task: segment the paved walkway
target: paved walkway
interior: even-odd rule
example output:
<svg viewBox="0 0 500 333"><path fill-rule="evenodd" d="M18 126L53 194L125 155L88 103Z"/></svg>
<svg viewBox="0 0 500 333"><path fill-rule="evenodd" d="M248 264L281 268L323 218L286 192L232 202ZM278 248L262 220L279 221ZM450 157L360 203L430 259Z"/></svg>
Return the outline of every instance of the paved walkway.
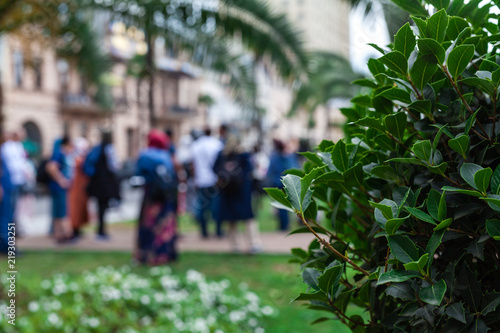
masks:
<svg viewBox="0 0 500 333"><path fill-rule="evenodd" d="M133 251L135 244L135 229L127 226L113 226L110 231L111 239L108 241L96 241L93 234L89 234L85 236L79 241L73 244L57 245L52 239L47 236L26 236L18 239L17 243L19 250L58 250L62 251L73 250L98 251ZM262 233L261 238L263 245L264 252L272 254L289 254L291 249L296 247L307 248L310 242L315 237L311 234L296 234L288 236L282 232L274 232L270 233ZM232 250L227 239L210 238L205 240L200 238L199 234L194 232L182 234L178 242L178 248L180 252L190 251L216 253L229 252ZM248 248L244 238L242 241L242 251Z"/></svg>

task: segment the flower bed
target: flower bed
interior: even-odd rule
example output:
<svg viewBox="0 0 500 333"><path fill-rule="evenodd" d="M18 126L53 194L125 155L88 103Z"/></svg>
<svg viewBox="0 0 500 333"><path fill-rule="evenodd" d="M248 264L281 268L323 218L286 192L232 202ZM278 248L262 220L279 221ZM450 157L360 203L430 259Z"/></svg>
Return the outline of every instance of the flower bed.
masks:
<svg viewBox="0 0 500 333"><path fill-rule="evenodd" d="M75 278L62 274L56 275L51 279L42 281L40 288L35 297L18 297L18 303L16 326L9 325L5 316L0 316L0 332L121 332L125 333L138 332L264 332L262 325L262 317L273 315L273 308L262 305L258 296L247 288L245 284L241 284L235 293L229 292L230 283L227 279L217 282L207 281L204 275L194 270L188 270L184 277L174 276L169 267L155 267L150 269L147 277L131 272L131 267L125 266L118 269L107 265L92 272L86 272ZM6 313L7 303L0 299L0 313ZM6 276L1 276L2 288L6 288Z"/></svg>

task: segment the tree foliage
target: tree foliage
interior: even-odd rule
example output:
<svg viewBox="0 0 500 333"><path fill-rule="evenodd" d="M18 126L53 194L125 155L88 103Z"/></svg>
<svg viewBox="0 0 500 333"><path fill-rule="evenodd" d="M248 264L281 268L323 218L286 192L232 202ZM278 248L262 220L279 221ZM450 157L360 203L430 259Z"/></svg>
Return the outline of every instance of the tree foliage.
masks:
<svg viewBox="0 0 500 333"><path fill-rule="evenodd" d="M306 250L294 248L295 261L302 263L302 279L309 289L295 300L308 302L311 309L327 311L328 316L322 319L339 319L356 332L482 332L500 330L500 165L498 106L500 81L500 59L497 54L500 36L497 14L490 13L490 8L498 6L493 0L479 7L480 1L406 1L393 1L412 14L412 25L406 24L396 33L393 45L378 58L369 60L368 65L373 77L357 82L370 92L353 98L352 107L341 110L349 122L345 139L337 142L323 141L314 152L303 153L308 160L302 171L296 171L283 177L284 190L267 189L276 205L294 211L305 226L293 232L312 232L316 238ZM349 304L366 310L363 316L350 314Z"/></svg>

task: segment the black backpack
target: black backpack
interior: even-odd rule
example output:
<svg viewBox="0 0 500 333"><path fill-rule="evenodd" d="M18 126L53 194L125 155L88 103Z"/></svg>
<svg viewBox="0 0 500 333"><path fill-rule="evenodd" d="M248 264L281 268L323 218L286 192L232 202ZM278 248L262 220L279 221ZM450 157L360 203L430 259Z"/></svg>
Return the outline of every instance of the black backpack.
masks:
<svg viewBox="0 0 500 333"><path fill-rule="evenodd" d="M164 165L160 163L151 173L151 182L149 188L150 196L153 201L161 202L165 202L166 200L175 199L177 194L178 182L177 176L174 170L170 170Z"/></svg>
<svg viewBox="0 0 500 333"><path fill-rule="evenodd" d="M221 159L219 162L219 167L217 171L218 181L218 185L221 191L229 195L237 195L241 190L243 186L245 181L245 177L241 163L241 157L237 154L230 154L226 155L221 155Z"/></svg>
<svg viewBox="0 0 500 333"><path fill-rule="evenodd" d="M50 160L48 159L43 159L39 164L36 171L37 173L36 178L36 182L43 185L48 185L52 178L47 170L47 164L48 164Z"/></svg>

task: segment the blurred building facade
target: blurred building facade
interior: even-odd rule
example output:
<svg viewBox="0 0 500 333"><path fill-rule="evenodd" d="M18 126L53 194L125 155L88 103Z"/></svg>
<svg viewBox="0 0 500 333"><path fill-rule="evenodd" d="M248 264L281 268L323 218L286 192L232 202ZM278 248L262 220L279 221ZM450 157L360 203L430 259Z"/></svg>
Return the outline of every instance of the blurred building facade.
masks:
<svg viewBox="0 0 500 333"><path fill-rule="evenodd" d="M54 141L66 133L73 137L86 137L93 143L99 143L101 130L112 130L119 158L123 160L137 155L139 149L144 145L146 136L149 130L148 95L148 79L135 78L127 73L128 60L144 47L140 40L126 41L129 33L122 24L108 26L104 40L104 47L113 59L112 71L107 79L111 87L114 106L109 110L104 110L94 102L92 89L72 63L57 57L55 49L49 44L41 42L34 36L24 36L18 33L5 35L0 40L0 68L3 91L3 122L5 131L12 131L24 128L29 139L41 147L40 155L45 156L51 153ZM177 135L182 132L188 132L187 119L191 124L202 126L199 114L198 100L200 83L195 70L187 63L175 58L168 57L160 48L156 55L156 65L158 70L154 72L154 88L153 92L155 119L158 128L168 130Z"/></svg>
<svg viewBox="0 0 500 333"><path fill-rule="evenodd" d="M259 103L266 111L267 115L264 121L264 127L274 135L286 140L293 139L307 139L313 142L317 143L324 139L337 140L343 137L342 126L345 120L335 103L318 107L312 120L305 112L300 112L291 119L287 119L293 97L291 89L277 80L267 66L263 65L259 73ZM305 47L307 51L323 51L338 54L349 60L350 48L349 23L351 6L347 0L271 0L270 4L276 11L286 14L291 23L301 32Z"/></svg>

